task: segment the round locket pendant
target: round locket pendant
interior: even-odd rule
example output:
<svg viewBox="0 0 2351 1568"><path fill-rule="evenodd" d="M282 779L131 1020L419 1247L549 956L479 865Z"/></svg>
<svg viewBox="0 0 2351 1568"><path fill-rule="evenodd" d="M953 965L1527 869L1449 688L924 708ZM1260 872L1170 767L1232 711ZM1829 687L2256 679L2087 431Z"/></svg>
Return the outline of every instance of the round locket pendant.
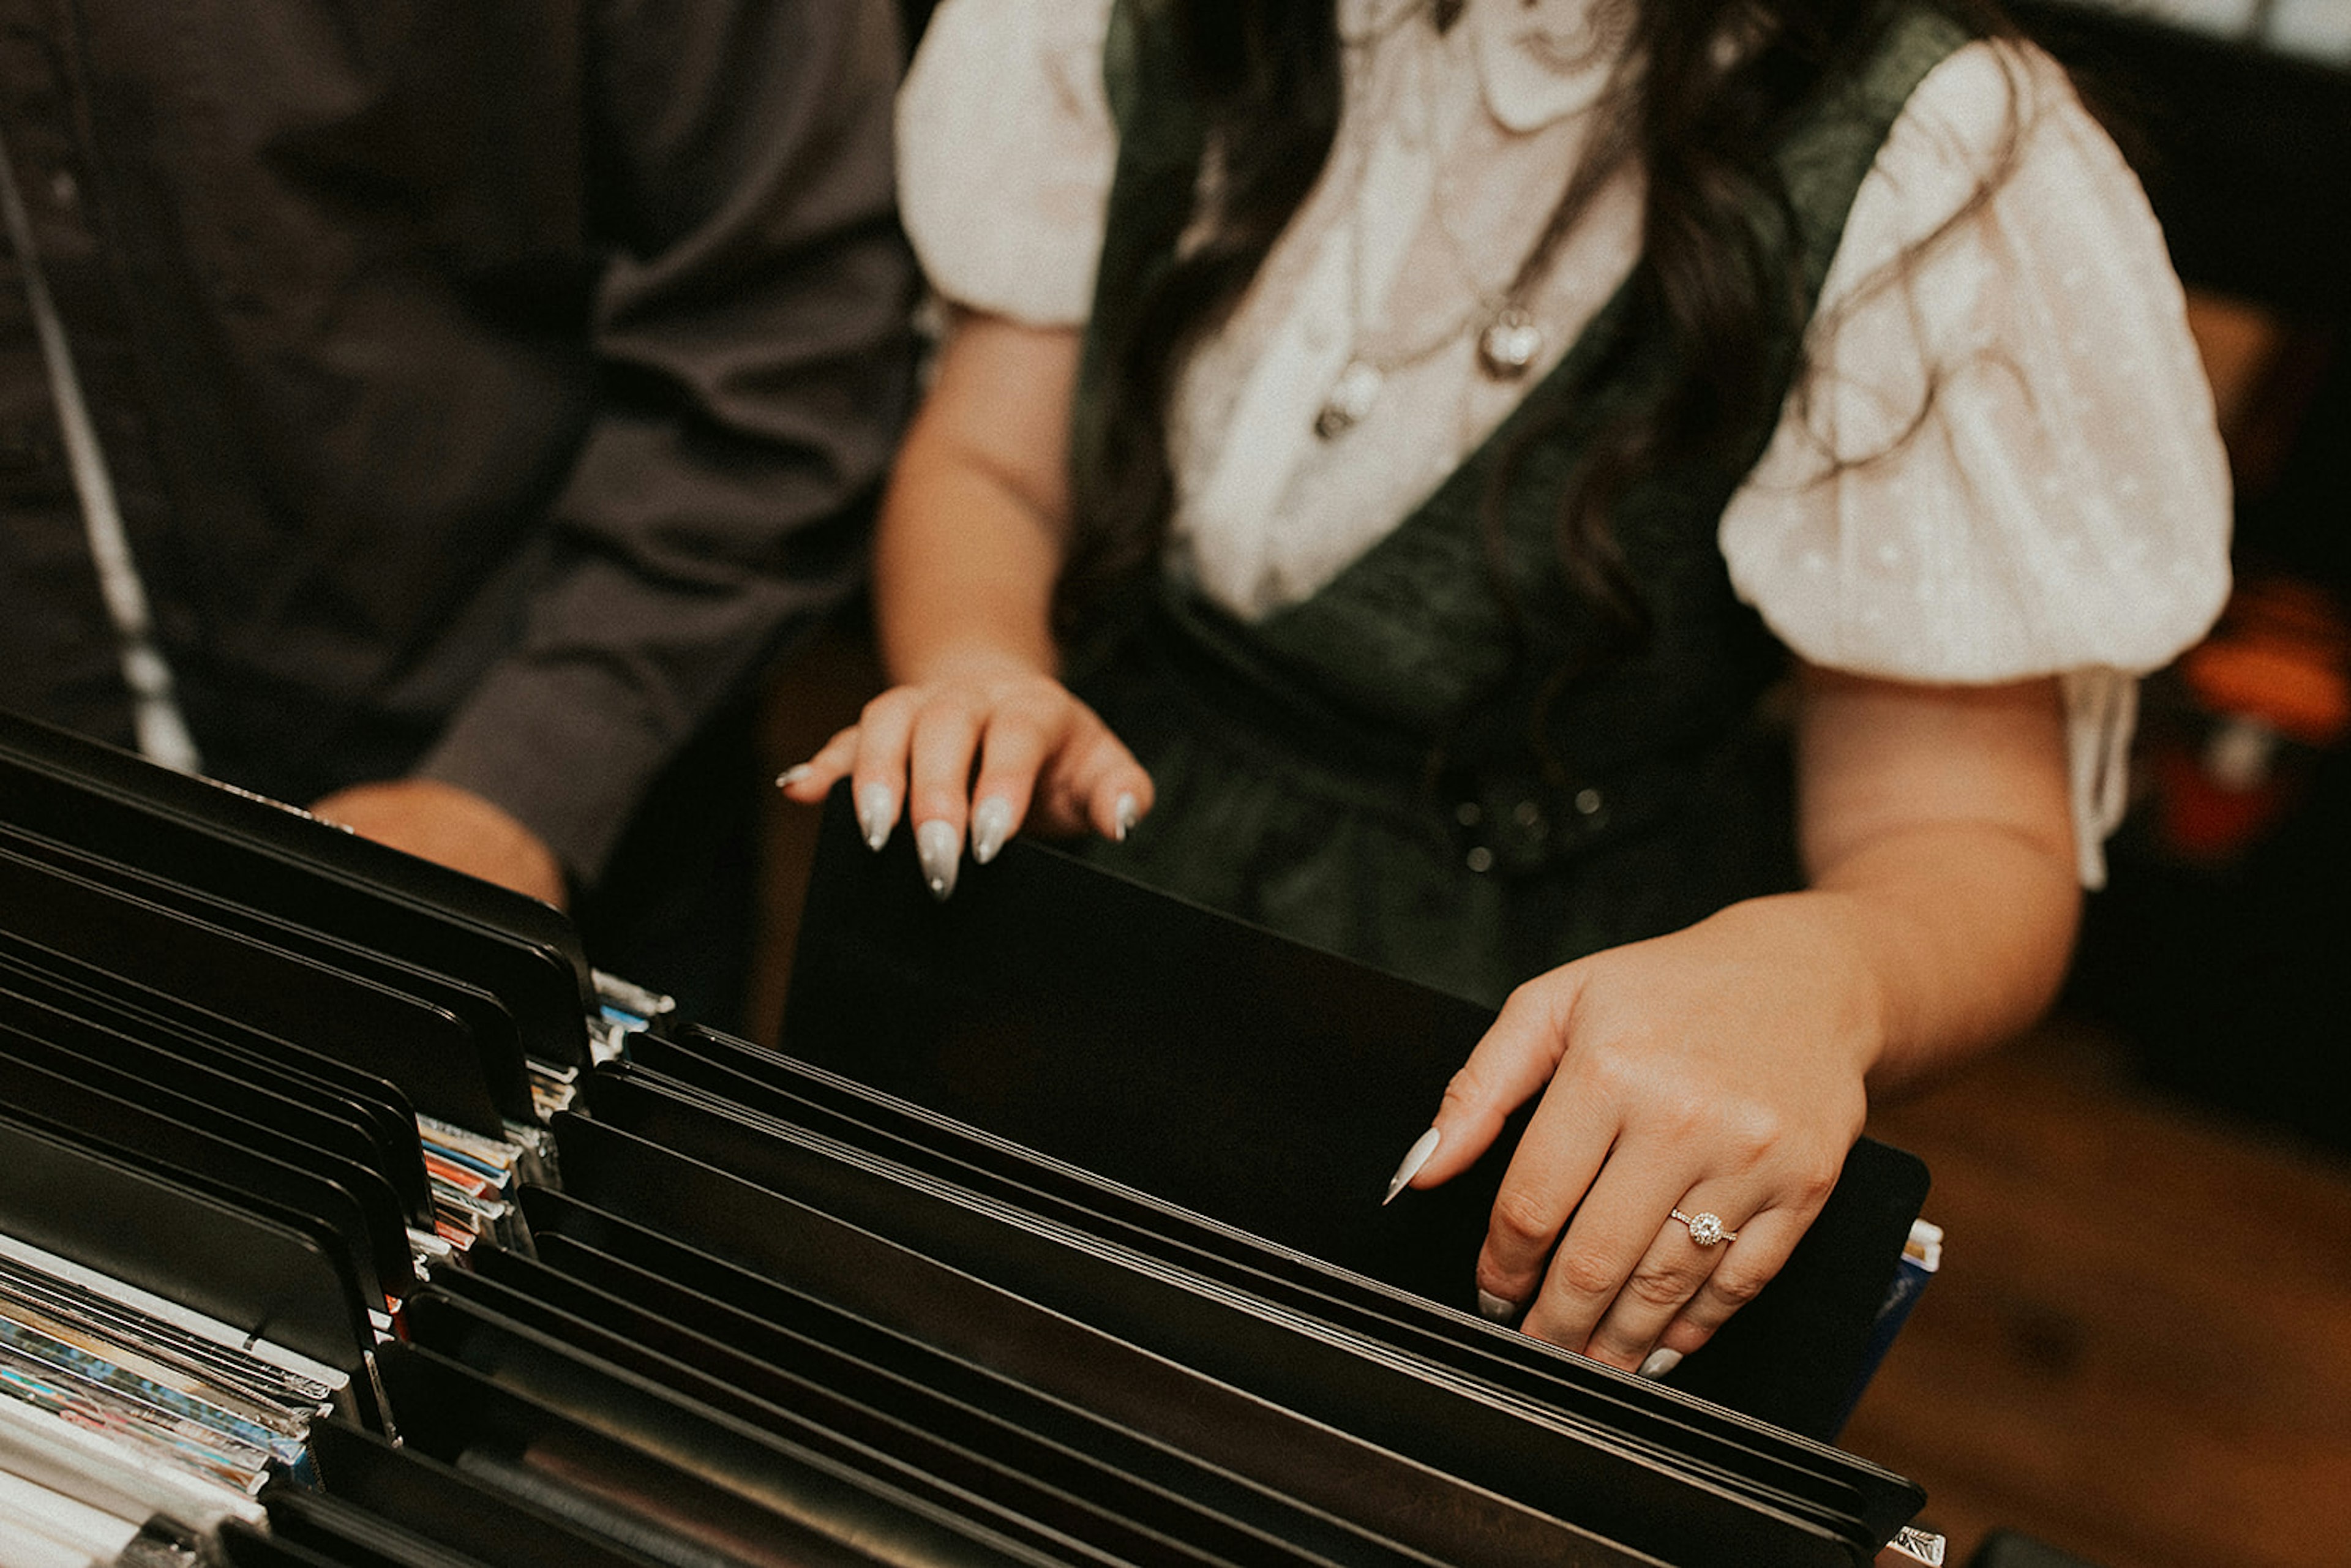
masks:
<svg viewBox="0 0 2351 1568"><path fill-rule="evenodd" d="M1523 376L1541 353L1545 343L1542 331L1530 316L1515 308L1502 310L1481 332L1478 340L1478 361L1486 376L1498 381L1513 381Z"/></svg>
<svg viewBox="0 0 2351 1568"><path fill-rule="evenodd" d="M1369 414L1383 388L1385 378L1376 367L1357 359L1344 368L1318 411L1314 425L1315 434L1322 440L1332 440L1346 432Z"/></svg>

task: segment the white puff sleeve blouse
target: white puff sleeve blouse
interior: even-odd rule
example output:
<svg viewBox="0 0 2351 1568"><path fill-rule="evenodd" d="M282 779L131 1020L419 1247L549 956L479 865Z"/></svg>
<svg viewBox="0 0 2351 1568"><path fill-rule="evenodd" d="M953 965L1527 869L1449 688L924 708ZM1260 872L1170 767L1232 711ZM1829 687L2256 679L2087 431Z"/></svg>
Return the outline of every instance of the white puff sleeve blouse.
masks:
<svg viewBox="0 0 2351 1568"><path fill-rule="evenodd" d="M1809 373L1792 392L1767 453L1725 511L1719 536L1735 589L1799 656L1827 668L1923 684L1991 684L2055 675L2064 689L2077 844L2085 884L2103 881L2102 841L2118 820L2137 676L2167 663L2208 629L2228 591L2229 474L2176 278L2138 183L2053 64L2032 50L1979 42L1944 60L1912 95L1857 193L1808 339ZM1377 0L1341 0L1364 49L1330 165L1227 328L1187 373L1171 422L1178 543L1206 590L1244 616L1308 595L1407 515L1505 413L1463 343L1393 377L1353 460L1310 434L1352 323L1326 320L1340 277L1401 278L1392 311L1451 308L1411 295L1431 234L1517 256L1523 201L1447 214L1447 191L1490 188L1572 166L1593 92L1557 65L1596 12L1590 0L1541 0L1552 47L1520 57L1469 22L1441 41L1428 26L1363 27ZM1089 308L1116 143L1100 75L1109 0L945 0L900 99L901 198L908 230L935 291L955 303L1044 326L1079 326ZM1606 203L1562 255L1543 371L1635 259L1637 187ZM1430 206L1429 222L1376 225L1359 213L1394 209L1400 195Z"/></svg>

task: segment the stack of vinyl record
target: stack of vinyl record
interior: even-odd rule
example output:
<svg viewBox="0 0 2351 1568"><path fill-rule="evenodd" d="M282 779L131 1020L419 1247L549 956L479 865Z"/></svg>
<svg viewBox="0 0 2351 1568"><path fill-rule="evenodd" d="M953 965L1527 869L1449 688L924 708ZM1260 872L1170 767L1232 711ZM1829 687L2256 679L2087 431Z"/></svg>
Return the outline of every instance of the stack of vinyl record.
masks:
<svg viewBox="0 0 2351 1568"><path fill-rule="evenodd" d="M588 975L574 934L556 912L369 843L290 810L9 716L0 718L0 1565L98 1563L190 1552L225 1520L264 1521L257 1494L276 1479L307 1480L308 1435L323 1411L382 1429L391 1418L373 1375L374 1353L424 1269L476 1247L521 1239L511 1195L523 1176L543 1170L546 1115L568 1102L589 1054Z"/></svg>
<svg viewBox="0 0 2351 1568"><path fill-rule="evenodd" d="M1865 1563L1922 1501L1914 1485L1754 1413L1834 1425L1924 1179L1904 1157L1864 1145L1807 1263L1708 1375L1755 1396L1745 1410L1601 1367L1457 1310L1483 1218L1476 1190L1377 1203L1380 1177L1435 1102L1423 1079L1478 1014L1020 845L935 906L902 843L873 858L835 803L805 925L784 1055L689 1026L644 1027L652 1003L594 981L554 914L262 804L13 719L0 722L0 1568L192 1560L250 1568L939 1563ZM1813 1375L1750 1376L1747 1362L1808 1357Z"/></svg>

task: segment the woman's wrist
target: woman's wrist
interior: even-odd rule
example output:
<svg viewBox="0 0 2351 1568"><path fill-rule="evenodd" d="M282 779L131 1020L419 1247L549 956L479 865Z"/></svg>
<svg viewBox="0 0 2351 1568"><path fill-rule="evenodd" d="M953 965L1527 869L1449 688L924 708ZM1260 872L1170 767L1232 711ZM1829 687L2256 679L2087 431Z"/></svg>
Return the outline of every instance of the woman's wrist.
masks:
<svg viewBox="0 0 2351 1568"><path fill-rule="evenodd" d="M949 682L980 684L1033 678L1058 679L1059 656L1049 637L1028 638L989 632L929 642L918 648L906 651L893 663L893 678L902 685L925 685Z"/></svg>
<svg viewBox="0 0 2351 1568"><path fill-rule="evenodd" d="M1807 1009L1818 1014L1816 1049L1844 1062L1857 1080L1866 1080L1886 1057L1898 1030L1903 1009L1878 949L1883 936L1871 931L1875 916L1865 901L1839 890L1813 889L1750 899L1726 906L1694 928L1721 941L1736 961L1762 967L1761 988L1799 988L1812 998Z"/></svg>

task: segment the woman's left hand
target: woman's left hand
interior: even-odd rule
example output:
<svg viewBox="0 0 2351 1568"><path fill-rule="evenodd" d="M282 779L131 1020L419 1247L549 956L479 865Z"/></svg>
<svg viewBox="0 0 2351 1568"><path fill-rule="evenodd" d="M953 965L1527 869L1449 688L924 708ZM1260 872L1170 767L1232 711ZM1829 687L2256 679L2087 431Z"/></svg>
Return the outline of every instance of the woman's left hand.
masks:
<svg viewBox="0 0 2351 1568"><path fill-rule="evenodd" d="M1526 1331L1615 1365L1660 1372L1701 1344L1777 1273L1824 1203L1865 1120L1865 1095L2013 1036L2046 1007L2063 974L2080 904L2056 683L1970 688L1924 686L1806 671L1798 726L1799 827L1809 889L1732 904L1687 930L1592 955L1521 985L1446 1092L1425 1161L1398 1174L1418 1187L1437 1185L1475 1162L1517 1105L1542 1097L1505 1176L1476 1273L1483 1302L1499 1318L1524 1308Z"/></svg>
<svg viewBox="0 0 2351 1568"><path fill-rule="evenodd" d="M1778 1272L1831 1192L1865 1115L1864 1080L1883 1033L1869 978L1796 896L1744 903L1680 933L1599 953L1522 985L1448 1088L1435 1123L1439 1144L1420 1176L1426 1186L1463 1170L1491 1143L1510 1110L1540 1092L1542 1098L1506 1174L1476 1272L1481 1300L1497 1317L1525 1308L1525 1332L1631 1370L1658 1351L1692 1352ZM1706 1214L1717 1217L1723 1239L1702 1245Z"/></svg>

